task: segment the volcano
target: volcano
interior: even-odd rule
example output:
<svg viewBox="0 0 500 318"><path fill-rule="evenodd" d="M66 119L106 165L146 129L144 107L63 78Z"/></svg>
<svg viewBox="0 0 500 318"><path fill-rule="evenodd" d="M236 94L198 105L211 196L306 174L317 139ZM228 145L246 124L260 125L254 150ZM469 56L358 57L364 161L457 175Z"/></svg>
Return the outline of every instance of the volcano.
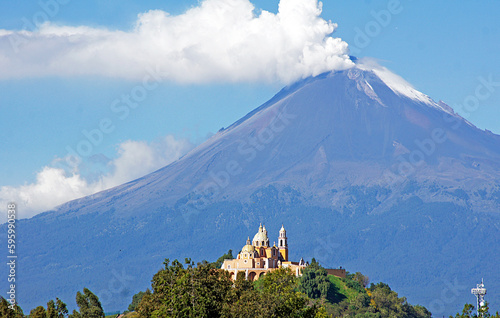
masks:
<svg viewBox="0 0 500 318"><path fill-rule="evenodd" d="M247 236L252 236L259 223L264 223L271 232L277 232L282 223L287 227L291 258L309 260L314 257L325 267L343 266L352 272L360 271L374 282L384 281L412 303L424 305L436 315L454 314L472 299L469 289L484 277L485 285L500 286L500 249L498 244L500 225L500 136L479 129L455 113L446 103L434 101L382 67L369 67L359 64L354 68L326 73L305 79L286 87L270 100L233 124L219 132L177 161L144 177L111 189L64 204L53 210L19 222L18 299L25 311L57 297L74 307L73 300L77 291L87 287L99 296L106 311L123 310L130 303L132 295L148 288L153 274L161 268L164 259L191 257L196 261L204 259L213 261L228 250L238 251ZM500 304L500 293L486 299L492 304Z"/></svg>

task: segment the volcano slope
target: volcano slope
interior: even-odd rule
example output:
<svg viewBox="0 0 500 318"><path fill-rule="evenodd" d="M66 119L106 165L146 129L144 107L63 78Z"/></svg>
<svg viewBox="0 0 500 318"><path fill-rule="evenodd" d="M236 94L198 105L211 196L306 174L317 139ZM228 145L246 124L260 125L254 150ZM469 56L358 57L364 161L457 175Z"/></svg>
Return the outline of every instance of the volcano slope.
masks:
<svg viewBox="0 0 500 318"><path fill-rule="evenodd" d="M302 80L285 88L270 100L230 126L222 130L179 160L151 174L114 188L64 204L53 210L19 222L18 299L25 312L58 296L72 307L76 292L86 286L98 295L107 311L125 309L133 294L148 287L152 276L162 265L164 259L191 257L195 260L214 260L229 249L238 252L248 235L253 235L259 223L264 222L272 238L283 222L287 230L291 259L314 257L326 267L339 266L366 274L374 281L384 281L413 303L424 305L436 315L457 313L464 303L473 301L468 291L484 276L486 285L500 286L499 262L500 196L500 136L479 129L456 114L443 102L438 103L383 70L369 70L360 66L348 70L328 73ZM491 303L500 303L499 293L488 298Z"/></svg>

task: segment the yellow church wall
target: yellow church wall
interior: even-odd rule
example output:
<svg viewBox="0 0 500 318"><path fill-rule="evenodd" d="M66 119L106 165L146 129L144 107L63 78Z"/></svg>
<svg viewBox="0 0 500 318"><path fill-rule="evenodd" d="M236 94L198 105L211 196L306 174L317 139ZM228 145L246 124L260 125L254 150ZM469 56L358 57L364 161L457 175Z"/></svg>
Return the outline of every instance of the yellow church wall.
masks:
<svg viewBox="0 0 500 318"><path fill-rule="evenodd" d="M285 261L288 261L288 249L280 249L279 251L282 257Z"/></svg>

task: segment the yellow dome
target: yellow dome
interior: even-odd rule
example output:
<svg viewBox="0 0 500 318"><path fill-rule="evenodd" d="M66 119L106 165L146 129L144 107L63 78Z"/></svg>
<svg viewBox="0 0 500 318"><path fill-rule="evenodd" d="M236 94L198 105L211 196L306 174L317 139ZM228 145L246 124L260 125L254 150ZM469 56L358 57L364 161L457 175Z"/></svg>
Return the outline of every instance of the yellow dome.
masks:
<svg viewBox="0 0 500 318"><path fill-rule="evenodd" d="M243 253L246 252L251 253L255 252L255 250L254 246L248 244L243 247L241 252Z"/></svg>

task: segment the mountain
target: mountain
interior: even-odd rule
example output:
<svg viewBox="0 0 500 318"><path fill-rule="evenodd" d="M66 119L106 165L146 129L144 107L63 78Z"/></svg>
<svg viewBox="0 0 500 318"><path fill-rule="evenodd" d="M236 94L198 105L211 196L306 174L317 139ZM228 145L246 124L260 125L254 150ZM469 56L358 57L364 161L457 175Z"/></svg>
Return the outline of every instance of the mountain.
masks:
<svg viewBox="0 0 500 318"><path fill-rule="evenodd" d="M436 315L452 314L460 310L464 303L476 301L469 291L483 276L486 287L500 285L500 252L498 243L500 224L500 136L479 129L456 114L443 102L435 102L383 68L370 68L359 64L355 68L323 74L302 80L285 88L270 100L230 126L224 129L174 163L141 178L106 191L66 203L56 209L18 223L18 300L26 311L57 296L74 308L76 291L87 287L98 295L107 311L127 308L133 294L149 287L151 277L161 266L165 258L216 259L228 250L239 251L248 236L252 236L261 222L265 223L271 237L276 236L282 223L287 227L291 259L314 258L327 267L343 266L352 272L359 271L376 281L384 281L414 303L424 305ZM499 310L500 294L491 293L487 298L494 310Z"/></svg>

